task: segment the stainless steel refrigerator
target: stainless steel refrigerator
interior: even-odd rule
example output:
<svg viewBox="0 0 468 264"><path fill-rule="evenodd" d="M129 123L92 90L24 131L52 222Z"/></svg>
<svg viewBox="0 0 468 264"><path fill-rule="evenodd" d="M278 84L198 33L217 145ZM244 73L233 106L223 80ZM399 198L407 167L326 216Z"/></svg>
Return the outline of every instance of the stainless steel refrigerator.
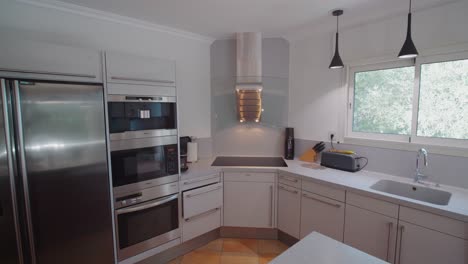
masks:
<svg viewBox="0 0 468 264"><path fill-rule="evenodd" d="M0 263L5 264L16 263L61 264L80 263L101 264L114 262L112 218L107 158L103 89L102 85L86 84L79 84L1 79L0 136Z"/></svg>

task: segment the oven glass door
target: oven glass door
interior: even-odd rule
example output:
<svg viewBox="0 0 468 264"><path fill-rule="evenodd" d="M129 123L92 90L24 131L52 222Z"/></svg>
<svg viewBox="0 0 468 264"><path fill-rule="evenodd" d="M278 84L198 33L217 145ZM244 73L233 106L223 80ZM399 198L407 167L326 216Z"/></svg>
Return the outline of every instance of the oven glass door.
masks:
<svg viewBox="0 0 468 264"><path fill-rule="evenodd" d="M151 180L177 174L178 172L178 155L177 144L173 144L169 145L165 145L134 149L129 149L114 151L111 152L111 162L112 170L113 186L117 187L129 184Z"/></svg>
<svg viewBox="0 0 468 264"><path fill-rule="evenodd" d="M178 194L173 195L154 200L128 207L116 210L118 235L118 242L120 250L132 247L146 241L149 247L153 247L173 239L175 239L169 235L171 231L173 231L179 228L178 209Z"/></svg>
<svg viewBox="0 0 468 264"><path fill-rule="evenodd" d="M109 119L109 129L111 134L135 131L169 129L176 129L177 122L176 121L176 102L150 102L146 101L138 102L130 101L132 102L114 102L112 101L108 103Z"/></svg>

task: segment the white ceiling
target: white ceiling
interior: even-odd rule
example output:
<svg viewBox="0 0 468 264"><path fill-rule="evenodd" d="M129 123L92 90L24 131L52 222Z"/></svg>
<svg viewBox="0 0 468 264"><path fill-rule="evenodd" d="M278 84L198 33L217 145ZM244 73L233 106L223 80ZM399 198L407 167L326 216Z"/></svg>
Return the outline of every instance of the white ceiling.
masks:
<svg viewBox="0 0 468 264"><path fill-rule="evenodd" d="M365 19L381 17L404 13L408 8L409 0L60 0L60 1L142 20L153 23L187 31L218 39L231 37L233 33L250 31L257 32L262 32L267 36L283 36L307 27L318 27L322 25L334 25L335 21L330 15L330 10L337 8L344 8L345 12L341 19L345 23L362 23ZM455 1L456 0L413 0L414 9L421 9L427 7Z"/></svg>

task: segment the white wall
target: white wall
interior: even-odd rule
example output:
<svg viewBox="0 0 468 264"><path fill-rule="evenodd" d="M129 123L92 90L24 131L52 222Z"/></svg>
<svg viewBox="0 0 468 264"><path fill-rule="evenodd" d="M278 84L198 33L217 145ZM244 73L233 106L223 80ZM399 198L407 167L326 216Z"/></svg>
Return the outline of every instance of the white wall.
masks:
<svg viewBox="0 0 468 264"><path fill-rule="evenodd" d="M182 135L188 135L203 138L211 136L210 121L210 47L211 41L206 39L165 32L147 27L138 26L72 13L66 11L42 7L14 1L0 1L0 32L3 39L13 34L22 38L48 41L54 43L104 50L110 50L175 60L177 64L177 85L179 96L179 113L180 131Z"/></svg>
<svg viewBox="0 0 468 264"><path fill-rule="evenodd" d="M289 125L296 128L296 138L315 140L328 140L328 132L333 131L338 132L339 140L343 137L346 119L346 109L347 91L343 84L345 70L329 70L328 66L332 58L334 32L327 33L320 33L301 39L290 41L290 68ZM346 65L369 59L394 58L396 57L403 43L406 32L406 14L400 16L379 21L375 21L345 29L340 32L340 53ZM441 49L460 44L468 44L468 17L466 13L468 9L468 1L459 1L451 4L413 12L413 39L421 55L434 50Z"/></svg>
<svg viewBox="0 0 468 264"><path fill-rule="evenodd" d="M338 140L343 141L346 119L347 90L344 84L345 76L345 70L328 70L333 50L333 32L325 33L321 32L303 39L290 41L290 68L289 125L295 129L297 151L296 156L301 155L303 151L311 147L318 141L329 141L327 134L331 131L337 132ZM468 1L460 1L446 5L415 12L413 16L413 38L421 56L439 50L447 50L466 49L468 45L468 17L465 13L468 9ZM406 31L406 15L378 21L374 21L358 26L347 28L340 33L340 53L346 65L374 60L388 60L396 57L403 43ZM369 165L367 169L409 178L414 175L416 153L407 151L343 144L337 148L352 149L369 158ZM429 167L423 170L429 176L429 180L460 187L468 188L468 158L439 155L429 152Z"/></svg>

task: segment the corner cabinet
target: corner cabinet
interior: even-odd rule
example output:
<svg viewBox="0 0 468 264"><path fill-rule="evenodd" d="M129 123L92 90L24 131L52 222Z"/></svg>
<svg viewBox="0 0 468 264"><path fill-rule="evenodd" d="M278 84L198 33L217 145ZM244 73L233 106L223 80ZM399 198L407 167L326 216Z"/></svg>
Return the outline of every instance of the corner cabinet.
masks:
<svg viewBox="0 0 468 264"><path fill-rule="evenodd" d="M275 216L276 212L275 207L276 194L275 183L275 173L242 172L224 172L224 226L235 227L270 228L275 228Z"/></svg>

